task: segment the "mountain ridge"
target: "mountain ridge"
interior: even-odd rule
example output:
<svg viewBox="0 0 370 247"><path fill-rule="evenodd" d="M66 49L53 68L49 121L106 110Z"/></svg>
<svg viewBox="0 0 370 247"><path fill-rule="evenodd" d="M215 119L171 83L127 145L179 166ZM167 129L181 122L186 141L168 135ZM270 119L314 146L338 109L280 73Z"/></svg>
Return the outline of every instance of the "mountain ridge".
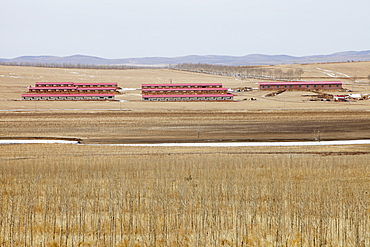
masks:
<svg viewBox="0 0 370 247"><path fill-rule="evenodd" d="M25 63L36 63L59 64L72 64L95 65L107 65L158 66L165 66L186 63L201 63L217 65L240 66L263 65L294 64L292 63L319 63L336 62L359 61L370 61L370 50L365 50L363 51L349 51L339 52L327 55L293 56L283 54L279 55L252 54L241 56L213 55L191 55L175 57L150 57L128 58L110 59L94 56L77 54L63 57L46 55L40 56L22 56L10 59L0 58L0 62L5 63L16 63L20 64Z"/></svg>

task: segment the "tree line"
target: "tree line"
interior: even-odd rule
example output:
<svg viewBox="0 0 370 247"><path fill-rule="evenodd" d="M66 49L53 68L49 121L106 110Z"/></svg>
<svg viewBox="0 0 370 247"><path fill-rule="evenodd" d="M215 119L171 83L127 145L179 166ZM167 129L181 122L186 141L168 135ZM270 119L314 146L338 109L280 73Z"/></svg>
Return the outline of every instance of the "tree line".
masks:
<svg viewBox="0 0 370 247"><path fill-rule="evenodd" d="M191 63L183 63L170 67L173 69L202 73L227 76L238 77L244 79L250 78L254 79L285 80L290 81L300 80L302 75L305 72L301 69L296 69L290 68L284 71L279 68L268 68L256 66L233 66L219 65L203 64L199 63L195 64Z"/></svg>
<svg viewBox="0 0 370 247"><path fill-rule="evenodd" d="M79 69L110 69L115 70L136 69L141 69L156 68L158 67L146 66L123 65L112 64L112 65L103 64L99 65L90 64L72 63L54 63L32 62L0 62L0 65L7 66L17 66L36 67L57 68Z"/></svg>

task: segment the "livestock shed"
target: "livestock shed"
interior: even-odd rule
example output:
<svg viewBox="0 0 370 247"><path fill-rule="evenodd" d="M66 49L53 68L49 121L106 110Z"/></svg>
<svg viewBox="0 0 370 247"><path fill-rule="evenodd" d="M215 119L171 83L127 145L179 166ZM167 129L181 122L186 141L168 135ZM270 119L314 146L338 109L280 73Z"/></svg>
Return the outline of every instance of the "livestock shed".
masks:
<svg viewBox="0 0 370 247"><path fill-rule="evenodd" d="M37 87L73 87L74 85L74 83L72 82L36 82L35 85Z"/></svg>
<svg viewBox="0 0 370 247"><path fill-rule="evenodd" d="M90 87L96 88L94 87L99 88L107 87L110 88L116 88L118 87L117 83L74 83L74 86L81 88L92 88Z"/></svg>
<svg viewBox="0 0 370 247"><path fill-rule="evenodd" d="M79 86L78 91L78 93L114 93L116 92L116 88L114 87L103 87L101 88L95 87L89 88L91 87L84 88L80 88Z"/></svg>
<svg viewBox="0 0 370 247"><path fill-rule="evenodd" d="M114 100L114 94L22 94L22 99L25 100L47 100L51 101L56 100L83 100L87 101L92 100L96 101L97 100Z"/></svg>
<svg viewBox="0 0 370 247"><path fill-rule="evenodd" d="M217 94L227 94L229 89L225 88L149 88L147 89L142 89L142 94L145 95L157 95L164 94L168 95L173 94L179 94L183 95L188 94L210 94L208 93Z"/></svg>
<svg viewBox="0 0 370 247"><path fill-rule="evenodd" d="M233 101L233 95L231 94L205 94L203 95L143 95L142 97L144 101Z"/></svg>
<svg viewBox="0 0 370 247"><path fill-rule="evenodd" d="M50 86L46 87L37 86L33 87L29 87L29 92L32 93L75 93L79 90L78 89L77 87L70 87L72 86L66 87L58 87L60 86L52 87Z"/></svg>
<svg viewBox="0 0 370 247"><path fill-rule="evenodd" d="M114 94L118 94L117 87L117 83L84 83L62 82L36 82L34 87L30 86L27 94L22 94L22 99L27 100L114 100Z"/></svg>
<svg viewBox="0 0 370 247"><path fill-rule="evenodd" d="M222 83L183 83L181 84L142 84L142 100L145 101L233 101L233 95L228 93L228 89L223 87L222 88Z"/></svg>
<svg viewBox="0 0 370 247"><path fill-rule="evenodd" d="M181 84L142 84L142 89L150 89L148 88L155 89L164 89L183 88L222 88L222 83L185 83Z"/></svg>
<svg viewBox="0 0 370 247"><path fill-rule="evenodd" d="M312 91L317 90L338 90L342 89L342 82L338 81L301 81L297 82L259 82L259 89L262 90L288 90L286 91L293 90L304 90L304 91L308 90Z"/></svg>
<svg viewBox="0 0 370 247"><path fill-rule="evenodd" d="M83 88L77 87L29 87L29 93L115 93L117 92L115 87L104 87L100 88L96 87L81 87Z"/></svg>
<svg viewBox="0 0 370 247"><path fill-rule="evenodd" d="M111 87L117 88L117 83L83 83L65 82L36 82L35 85L35 87L84 87L82 88L89 87L98 87L96 88L108 87L113 88Z"/></svg>

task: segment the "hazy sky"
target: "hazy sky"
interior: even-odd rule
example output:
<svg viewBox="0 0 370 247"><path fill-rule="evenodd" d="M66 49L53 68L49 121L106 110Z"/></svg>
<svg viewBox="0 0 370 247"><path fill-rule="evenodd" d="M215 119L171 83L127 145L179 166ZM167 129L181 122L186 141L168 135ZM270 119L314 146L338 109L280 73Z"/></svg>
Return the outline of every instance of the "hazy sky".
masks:
<svg viewBox="0 0 370 247"><path fill-rule="evenodd" d="M364 0L0 0L0 58L11 58L26 55L48 55L65 56L80 54L112 58L145 57L161 56L170 57L189 55L232 55L239 56L258 53L269 54L284 54L297 56L323 54L345 51L370 50L370 0Z"/></svg>

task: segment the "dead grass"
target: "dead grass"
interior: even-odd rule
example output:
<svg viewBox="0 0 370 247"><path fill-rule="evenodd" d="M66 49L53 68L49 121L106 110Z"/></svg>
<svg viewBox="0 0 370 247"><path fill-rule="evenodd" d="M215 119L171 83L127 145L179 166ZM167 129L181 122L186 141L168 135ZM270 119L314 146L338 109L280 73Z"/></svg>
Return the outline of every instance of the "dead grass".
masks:
<svg viewBox="0 0 370 247"><path fill-rule="evenodd" d="M366 146L334 147L341 155L324 153L334 149L329 147L288 148L241 148L237 150L230 148L151 148L61 145L36 145L14 145L0 146L1 194L0 205L0 246L221 246L366 246L370 244L370 203L368 194L370 189L369 153L351 154L349 150L369 150Z"/></svg>

